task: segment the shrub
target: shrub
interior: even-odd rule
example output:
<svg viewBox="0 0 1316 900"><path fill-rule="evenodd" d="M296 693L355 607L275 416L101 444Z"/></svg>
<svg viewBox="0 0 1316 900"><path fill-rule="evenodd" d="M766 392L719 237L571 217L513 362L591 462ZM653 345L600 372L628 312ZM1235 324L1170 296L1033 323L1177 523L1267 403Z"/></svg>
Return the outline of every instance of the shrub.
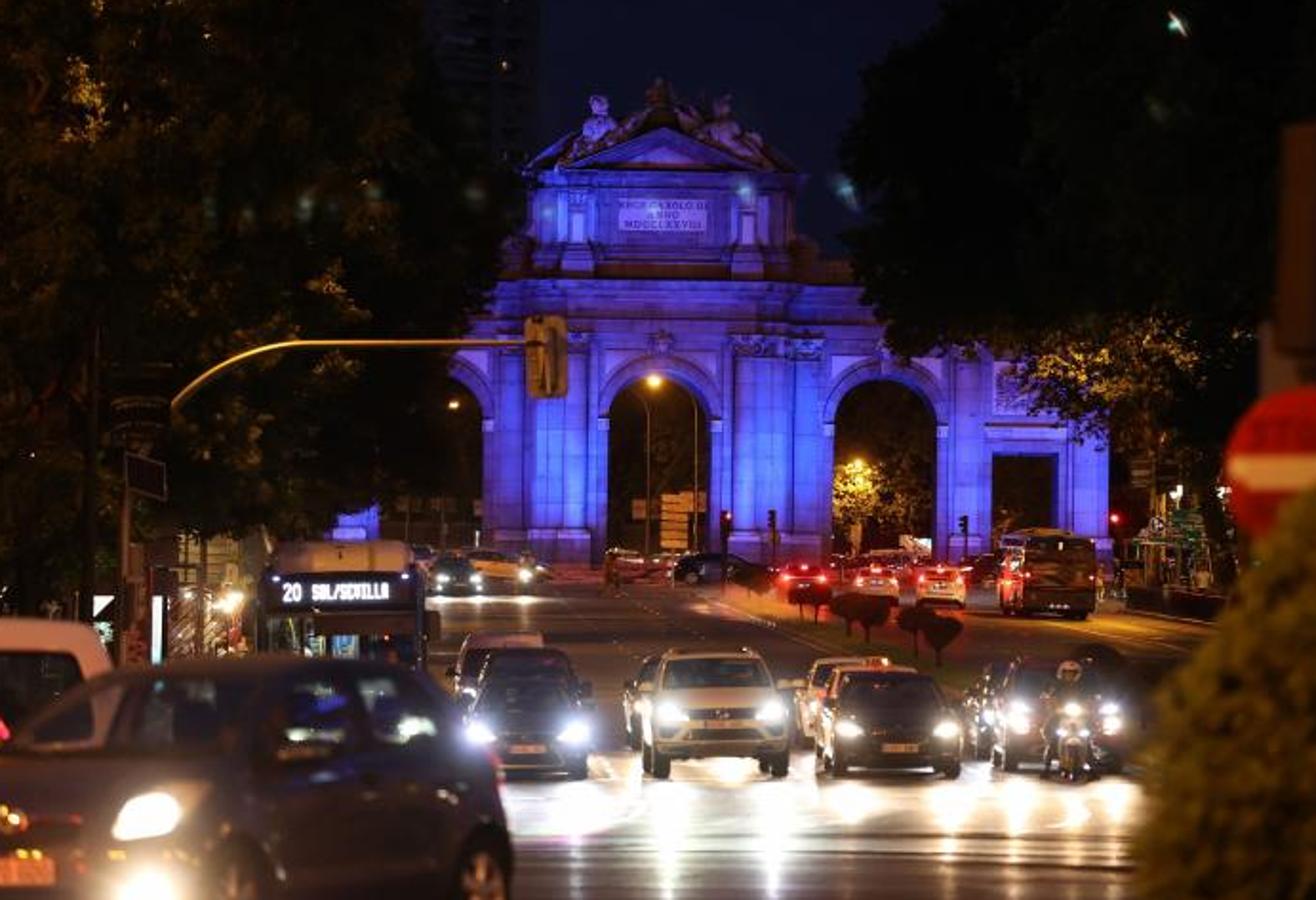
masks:
<svg viewBox="0 0 1316 900"><path fill-rule="evenodd" d="M1256 564L1240 581L1240 602L1222 616L1213 635L1168 682L1157 699L1161 725L1149 756L1149 813L1138 836L1139 888L1145 897L1298 898L1316 895L1316 776L1312 765L1316 734L1316 665L1312 664L1316 630L1316 492L1309 492L1287 505L1273 534L1257 548Z"/></svg>
<svg viewBox="0 0 1316 900"><path fill-rule="evenodd" d="M856 593L843 593L834 597L831 604L831 610L834 615L844 619L847 637L851 634L853 625L857 623L863 627L865 642L871 643L871 628L883 626L890 619L891 603L890 598L870 596Z"/></svg>
<svg viewBox="0 0 1316 900"><path fill-rule="evenodd" d="M921 624L921 630L925 639L935 652L935 663L938 668L942 665L942 652L963 630L963 623L959 618L940 615L934 612L929 611L929 615L925 616Z"/></svg>

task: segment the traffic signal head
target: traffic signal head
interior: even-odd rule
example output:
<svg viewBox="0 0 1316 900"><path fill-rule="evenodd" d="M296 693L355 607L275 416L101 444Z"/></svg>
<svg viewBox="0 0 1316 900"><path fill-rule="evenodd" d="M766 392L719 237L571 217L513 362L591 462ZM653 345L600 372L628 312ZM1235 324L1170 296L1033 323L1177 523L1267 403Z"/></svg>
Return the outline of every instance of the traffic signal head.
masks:
<svg viewBox="0 0 1316 900"><path fill-rule="evenodd" d="M775 509L769 509L767 515L768 526L770 530L775 530L777 526L777 513Z"/></svg>
<svg viewBox="0 0 1316 900"><path fill-rule="evenodd" d="M1110 524L1116 526L1120 525L1122 521L1122 515L1118 512L1111 512L1109 515L1109 520Z"/></svg>
<svg viewBox="0 0 1316 900"><path fill-rule="evenodd" d="M958 522L959 533L962 535L967 535L969 528L969 517L966 515L959 515Z"/></svg>

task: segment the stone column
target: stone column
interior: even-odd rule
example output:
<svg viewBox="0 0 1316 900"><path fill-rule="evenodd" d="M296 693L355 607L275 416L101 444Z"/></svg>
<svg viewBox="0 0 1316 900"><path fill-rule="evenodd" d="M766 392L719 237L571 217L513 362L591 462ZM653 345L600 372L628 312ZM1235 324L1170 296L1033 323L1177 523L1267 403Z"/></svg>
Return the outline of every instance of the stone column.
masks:
<svg viewBox="0 0 1316 900"><path fill-rule="evenodd" d="M531 400L532 445L532 473L529 494L529 542L537 555L560 561L588 561L590 557L590 535L586 527L589 471L588 458L589 433L587 336L574 332L569 339L568 379L569 393L565 398Z"/></svg>
<svg viewBox="0 0 1316 900"><path fill-rule="evenodd" d="M488 542L505 549L521 549L527 538L525 483L525 466L530 436L526 430L524 355L519 349L499 352L493 360L493 391L495 408L484 438L483 526Z"/></svg>
<svg viewBox="0 0 1316 900"><path fill-rule="evenodd" d="M777 509L779 514L786 509L790 483L792 400L786 360L781 355L780 338L762 335L733 335L734 365L734 426L732 456L733 531L730 543L732 552L753 560L767 558L768 552L767 510Z"/></svg>
<svg viewBox="0 0 1316 900"><path fill-rule="evenodd" d="M834 440L823 433L822 413L827 386L824 368L824 341L817 337L788 338L787 353L793 381L792 450L789 505L786 510L779 510L779 528L782 534L778 559L800 556L806 558L821 558L829 545L831 526L831 477Z"/></svg>

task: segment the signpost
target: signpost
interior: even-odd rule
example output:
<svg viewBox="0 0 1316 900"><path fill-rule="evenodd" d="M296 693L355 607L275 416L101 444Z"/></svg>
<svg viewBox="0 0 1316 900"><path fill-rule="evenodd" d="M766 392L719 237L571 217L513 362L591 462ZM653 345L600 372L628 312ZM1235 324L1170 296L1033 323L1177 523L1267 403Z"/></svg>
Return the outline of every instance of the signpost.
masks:
<svg viewBox="0 0 1316 900"><path fill-rule="evenodd" d="M1253 537L1263 536L1273 525L1280 507L1293 495L1316 487L1316 387L1304 386L1259 399L1237 424L1226 449L1225 478L1232 492L1230 505L1238 525Z"/></svg>

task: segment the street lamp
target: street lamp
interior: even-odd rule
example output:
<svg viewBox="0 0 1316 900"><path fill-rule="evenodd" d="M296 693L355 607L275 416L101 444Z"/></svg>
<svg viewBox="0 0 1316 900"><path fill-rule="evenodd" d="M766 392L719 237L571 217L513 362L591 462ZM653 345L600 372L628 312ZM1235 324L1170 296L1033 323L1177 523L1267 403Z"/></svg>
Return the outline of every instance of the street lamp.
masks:
<svg viewBox="0 0 1316 900"><path fill-rule="evenodd" d="M699 502L700 490L699 467L699 448L700 434L698 405L693 393L687 393L692 408L693 430L693 496L692 505L694 516L693 550L697 551L700 547L700 517ZM660 389L665 383L664 377L657 373L651 373L645 377L646 386L652 391Z"/></svg>
<svg viewBox="0 0 1316 900"><path fill-rule="evenodd" d="M447 409L451 411L458 411L461 407L461 402L459 398L454 398L447 401Z"/></svg>

